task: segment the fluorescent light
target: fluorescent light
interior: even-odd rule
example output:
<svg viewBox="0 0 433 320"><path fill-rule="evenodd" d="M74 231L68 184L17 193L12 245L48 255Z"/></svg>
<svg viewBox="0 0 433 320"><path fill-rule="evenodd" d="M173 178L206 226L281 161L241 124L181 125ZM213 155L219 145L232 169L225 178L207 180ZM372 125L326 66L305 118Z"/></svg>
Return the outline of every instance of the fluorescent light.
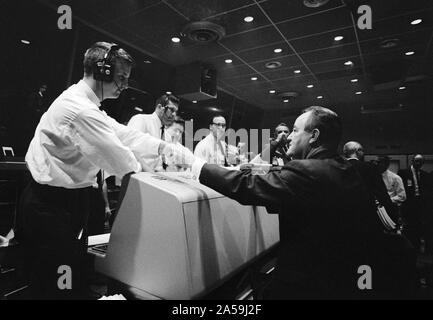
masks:
<svg viewBox="0 0 433 320"><path fill-rule="evenodd" d="M24 40L21 40L21 43L28 45L30 44L30 41L26 40L22 39Z"/></svg>
<svg viewBox="0 0 433 320"><path fill-rule="evenodd" d="M412 21L411 24L412 25L416 25L421 23L422 21L422 19L416 19Z"/></svg>
<svg viewBox="0 0 433 320"><path fill-rule="evenodd" d="M410 52L406 52L405 55L408 56L414 55L416 53L413 51L408 51Z"/></svg>
<svg viewBox="0 0 433 320"><path fill-rule="evenodd" d="M255 77L251 77L252 82L253 81L255 81L259 78Z"/></svg>
<svg viewBox="0 0 433 320"><path fill-rule="evenodd" d="M322 96L318 96L317 99L322 99L324 97Z"/></svg>
<svg viewBox="0 0 433 320"><path fill-rule="evenodd" d="M354 94L358 95L361 95L362 93L363 92L359 91Z"/></svg>
<svg viewBox="0 0 433 320"><path fill-rule="evenodd" d="M337 36L333 39L336 41L340 41L344 39L344 37L342 36Z"/></svg>
<svg viewBox="0 0 433 320"><path fill-rule="evenodd" d="M297 74L301 73L301 70L294 70L294 73Z"/></svg>
<svg viewBox="0 0 433 320"><path fill-rule="evenodd" d="M306 86L308 87L306 88L310 88L310 89L314 87L315 86L311 84Z"/></svg>
<svg viewBox="0 0 433 320"><path fill-rule="evenodd" d="M270 90L269 93L271 94L273 94L277 91L273 90Z"/></svg>
<svg viewBox="0 0 433 320"><path fill-rule="evenodd" d="M343 64L347 66L352 66L355 64L353 62L349 60L350 61L347 61Z"/></svg>
<svg viewBox="0 0 433 320"><path fill-rule="evenodd" d="M405 86L401 86L400 88L399 86L399 90L405 90L407 88Z"/></svg>
<svg viewBox="0 0 433 320"><path fill-rule="evenodd" d="M285 103L288 103L289 101L290 100L286 99L282 101Z"/></svg>
<svg viewBox="0 0 433 320"><path fill-rule="evenodd" d="M244 18L244 21L247 22L251 22L255 19L251 16L248 16Z"/></svg>
<svg viewBox="0 0 433 320"><path fill-rule="evenodd" d="M227 59L226 58L225 63L229 64L232 63L232 59Z"/></svg>
<svg viewBox="0 0 433 320"><path fill-rule="evenodd" d="M143 109L138 107L135 107L134 110L141 112L143 112Z"/></svg>
<svg viewBox="0 0 433 320"><path fill-rule="evenodd" d="M172 37L171 41L175 43L179 43L180 42L180 38L176 37Z"/></svg>
<svg viewBox="0 0 433 320"><path fill-rule="evenodd" d="M282 51L282 49L281 48L278 48L274 49L274 52L277 53L281 53Z"/></svg>
<svg viewBox="0 0 433 320"><path fill-rule="evenodd" d="M352 79L350 80L353 84L354 83L358 82L358 79Z"/></svg>

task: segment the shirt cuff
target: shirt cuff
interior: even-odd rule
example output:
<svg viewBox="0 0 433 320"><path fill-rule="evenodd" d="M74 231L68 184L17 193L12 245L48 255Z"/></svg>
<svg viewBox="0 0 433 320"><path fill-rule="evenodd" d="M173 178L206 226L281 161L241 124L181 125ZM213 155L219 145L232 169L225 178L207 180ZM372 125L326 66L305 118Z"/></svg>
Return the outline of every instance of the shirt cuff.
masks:
<svg viewBox="0 0 433 320"><path fill-rule="evenodd" d="M202 168L206 163L207 162L199 158L196 158L192 165L191 170L193 177L193 179L199 180L200 175L201 173Z"/></svg>

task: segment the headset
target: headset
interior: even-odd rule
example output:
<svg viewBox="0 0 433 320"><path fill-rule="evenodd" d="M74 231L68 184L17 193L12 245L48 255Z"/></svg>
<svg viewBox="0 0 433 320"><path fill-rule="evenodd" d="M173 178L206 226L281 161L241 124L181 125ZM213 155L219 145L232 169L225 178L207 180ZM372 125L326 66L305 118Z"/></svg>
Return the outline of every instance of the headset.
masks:
<svg viewBox="0 0 433 320"><path fill-rule="evenodd" d="M107 82L111 82L113 81L114 71L115 66L113 61L112 60L114 52L120 49L118 45L113 43L105 54L103 59L100 61L98 61L94 64L93 69L93 76L95 80L97 80Z"/></svg>

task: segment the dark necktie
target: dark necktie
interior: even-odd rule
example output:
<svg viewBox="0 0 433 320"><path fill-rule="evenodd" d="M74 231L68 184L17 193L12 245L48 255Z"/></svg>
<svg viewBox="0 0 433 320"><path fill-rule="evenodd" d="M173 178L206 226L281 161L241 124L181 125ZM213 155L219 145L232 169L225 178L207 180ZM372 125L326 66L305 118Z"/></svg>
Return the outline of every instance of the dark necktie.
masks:
<svg viewBox="0 0 433 320"><path fill-rule="evenodd" d="M161 156L162 160L162 167L165 171L167 169L168 165L166 164L165 157L164 155ZM164 132L165 128L163 124L161 127L161 140L165 141L165 139Z"/></svg>

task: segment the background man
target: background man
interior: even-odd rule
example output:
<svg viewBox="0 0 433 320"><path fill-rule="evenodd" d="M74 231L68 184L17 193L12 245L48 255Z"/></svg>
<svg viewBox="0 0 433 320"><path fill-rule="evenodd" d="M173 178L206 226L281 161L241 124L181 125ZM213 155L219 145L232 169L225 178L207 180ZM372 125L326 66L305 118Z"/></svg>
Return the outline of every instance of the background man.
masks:
<svg viewBox="0 0 433 320"><path fill-rule="evenodd" d="M172 124L178 110L179 104L179 99L173 95L168 95L164 94L156 100L155 109L152 114L137 114L130 119L128 126L144 133L148 133L154 137L165 141L165 129ZM147 164L150 168L160 170L165 166L165 162L161 159L148 159Z"/></svg>
<svg viewBox="0 0 433 320"><path fill-rule="evenodd" d="M407 197L406 202L402 205L403 217L406 223L406 233L408 238L412 241L414 246L418 249L420 248L421 238L427 241L427 246L430 251L433 251L432 235L433 233L431 228L433 228L432 217L432 185L431 178L427 172L421 169L424 163L424 159L422 155L418 154L412 159L412 164L409 169L401 170L397 174L402 178ZM425 237L429 239L424 239Z"/></svg>
<svg viewBox="0 0 433 320"><path fill-rule="evenodd" d="M264 147L262 152L254 158L251 162L252 163L263 161L279 166L282 166L286 164L290 161L290 157L287 155L288 147L288 143L287 138L290 134L290 130L288 126L284 123L279 123L275 129L274 134L274 138Z"/></svg>
<svg viewBox="0 0 433 320"><path fill-rule="evenodd" d="M216 116L212 118L212 122L209 127L211 132L202 140L197 144L194 151L194 155L199 158L204 160L209 163L228 166L229 164L233 164L231 160L238 154L238 150L235 146L229 145L223 139L225 135L226 125L226 119L222 116Z"/></svg>
<svg viewBox="0 0 433 320"><path fill-rule="evenodd" d="M406 199L406 194L403 183L401 177L389 170L390 162L390 158L387 156L380 156L378 159L378 167L382 175L382 178L386 186L387 190L392 202L397 206L401 206Z"/></svg>
<svg viewBox="0 0 433 320"><path fill-rule="evenodd" d="M389 195L381 176L381 172L377 166L371 163L364 162L364 151L362 146L359 142L353 141L348 141L343 148L343 155L358 171L372 196L373 200L377 200L382 206L384 206L388 214L395 223L398 223L398 219L399 219L397 207L393 203Z"/></svg>

